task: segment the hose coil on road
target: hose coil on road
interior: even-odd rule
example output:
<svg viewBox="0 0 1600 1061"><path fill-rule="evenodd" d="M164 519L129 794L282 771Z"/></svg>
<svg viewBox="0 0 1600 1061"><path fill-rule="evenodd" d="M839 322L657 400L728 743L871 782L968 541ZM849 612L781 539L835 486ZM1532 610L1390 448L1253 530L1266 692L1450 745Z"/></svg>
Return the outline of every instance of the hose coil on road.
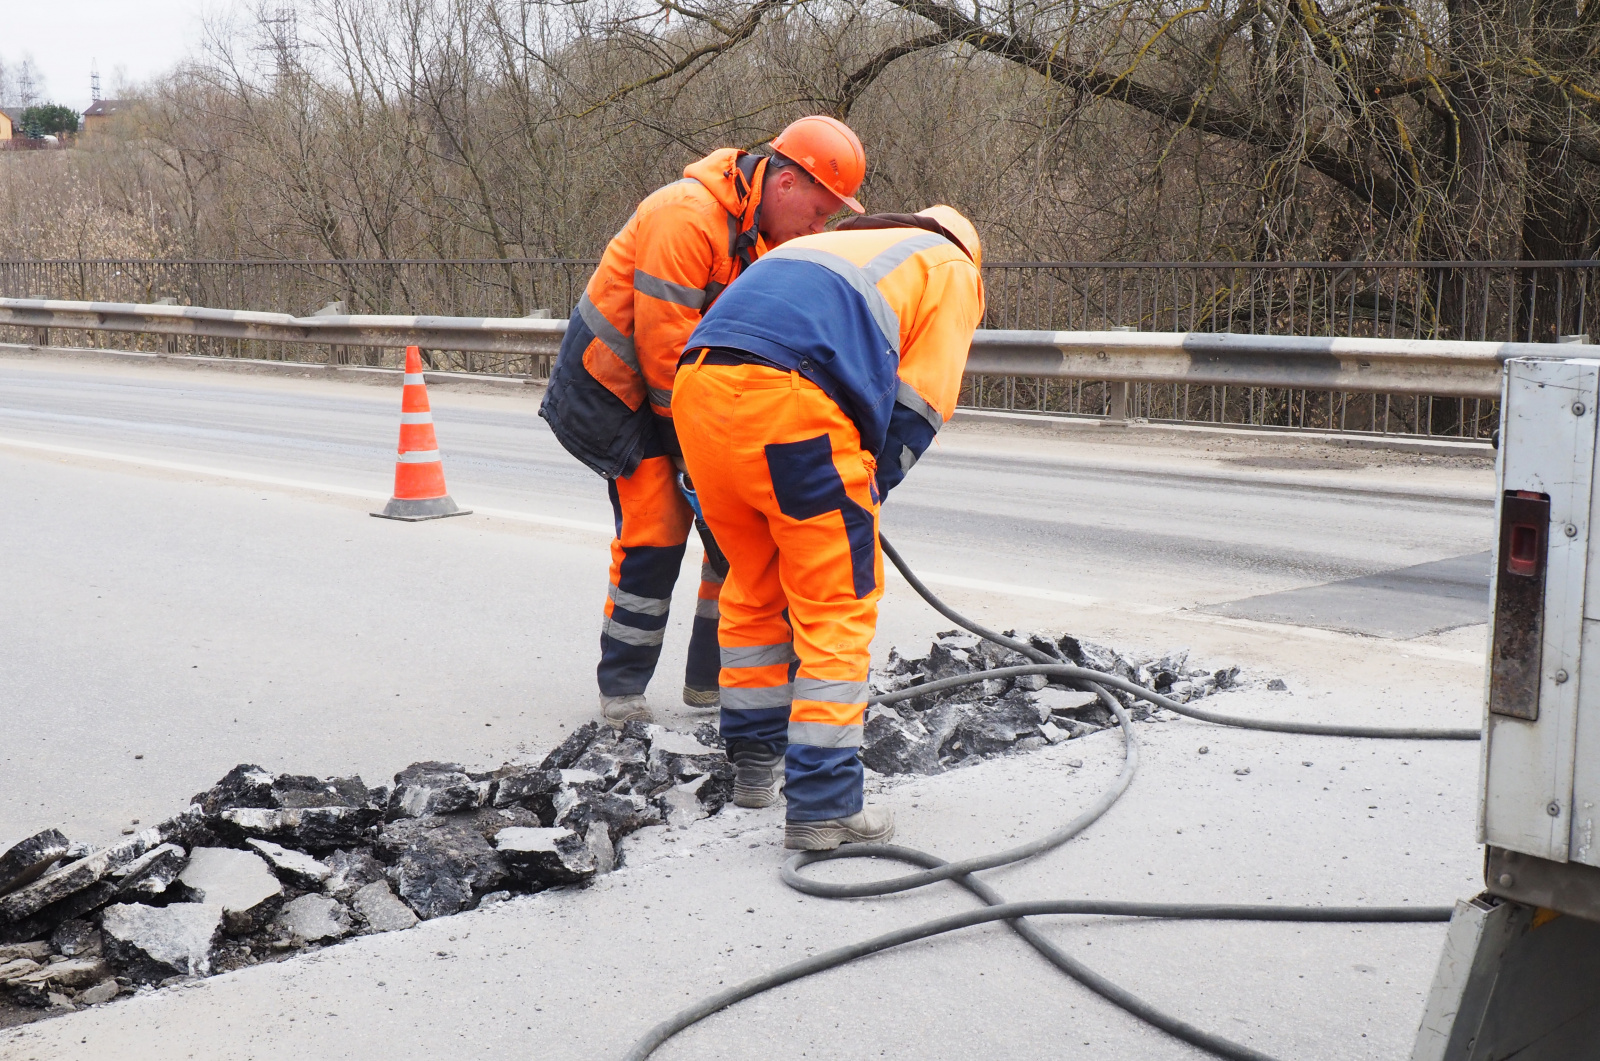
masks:
<svg viewBox="0 0 1600 1061"><path fill-rule="evenodd" d="M642 1061L677 1033L743 999L902 944L980 924L1002 921L1058 969L1125 1011L1187 1043L1233 1061L1276 1061L1269 1055L1214 1034L1164 1012L1077 961L1043 936L1026 918L1070 914L1174 919L1358 923L1405 923L1449 921L1452 907L1300 907L1259 904L1170 904L1077 899L1010 902L972 874L1025 860L1061 846L1102 817L1131 785L1138 766L1138 739L1125 708L1106 686L1196 720L1232 727L1297 734L1375 739L1478 740L1479 729L1350 726L1251 719L1194 708L1115 675L1079 667L1028 644L989 629L954 611L927 588L888 541L880 535L883 552L922 598L939 613L974 634L1035 661L1028 665L997 668L937 681L870 698L872 704L893 703L984 680L1036 674L1072 679L1096 694L1116 718L1124 740L1124 763L1114 782L1073 820L1035 840L984 856L949 863L927 852L891 844L850 844L828 852L804 852L789 858L779 873L786 886L821 899L890 895L949 880L976 896L986 906L909 926L790 964L697 1002L650 1029L625 1055L627 1061ZM919 867L921 871L859 884L826 883L804 876L802 869L820 862L858 858L881 859Z"/></svg>

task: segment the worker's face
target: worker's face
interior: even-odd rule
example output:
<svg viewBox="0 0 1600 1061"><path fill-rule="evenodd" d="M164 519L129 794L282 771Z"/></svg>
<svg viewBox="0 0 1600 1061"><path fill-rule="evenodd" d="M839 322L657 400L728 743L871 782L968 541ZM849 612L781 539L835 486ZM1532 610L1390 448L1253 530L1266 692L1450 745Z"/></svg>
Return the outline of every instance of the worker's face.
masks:
<svg viewBox="0 0 1600 1061"><path fill-rule="evenodd" d="M759 228L766 245L771 248L798 237L821 232L828 219L844 208L841 200L825 187L796 167L785 167L764 184Z"/></svg>

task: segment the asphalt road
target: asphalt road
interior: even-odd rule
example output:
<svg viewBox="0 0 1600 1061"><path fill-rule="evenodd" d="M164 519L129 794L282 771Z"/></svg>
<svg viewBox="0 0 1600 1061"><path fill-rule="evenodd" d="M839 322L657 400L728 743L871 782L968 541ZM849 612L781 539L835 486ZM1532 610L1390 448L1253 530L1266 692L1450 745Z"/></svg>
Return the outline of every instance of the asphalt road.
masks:
<svg viewBox="0 0 1600 1061"><path fill-rule="evenodd" d="M417 759L459 760L477 769L543 750L594 713L592 670L610 519L601 484L561 452L536 416L536 394L431 388L450 491L474 516L414 525L368 518L390 486L399 388L160 366L0 356L0 556L6 557L6 606L0 609L0 843L50 825L94 843L172 812L238 762L316 775L359 773L375 784ZM1406 456L1276 440L1096 429L1055 437L1004 425L955 423L887 504L884 528L950 602L1002 627L1061 629L1133 649L1188 645L1196 659L1243 665L1248 688L1215 700L1217 708L1291 717L1461 726L1477 720L1482 651L1470 561L1490 544L1492 472L1487 460ZM608 1057L679 999L764 968L815 938L836 943L949 904L944 894L865 905L802 902L776 885L776 818L730 812L681 835L641 837L631 866L589 891L554 893L33 1026L0 1043L0 1058L132 1056L422 1058L443 1051L487 1057ZM1446 903L1473 890L1475 748L1455 745L1393 747L1169 723L1149 727L1150 768L1112 818L1061 855L997 875L1009 894ZM666 1056L745 1057L755 1039L774 1057L967 1056L986 1042L998 1057L1198 1057L1106 1008L1020 952L1000 931L923 946L722 1017ZM1074 925L1058 930L1195 1019L1292 1057L1399 1057L1414 1028L1443 929L1285 931ZM906 842L951 856L1030 835L1070 815L1116 767L1117 742L1105 734L1067 747L1086 764L1081 775L1042 753L893 788ZM1322 616L1363 584L1386 591L1385 611L1430 616L1416 628L1360 637ZM924 642L949 625L891 580L875 652ZM684 578L653 700L668 723L697 720L674 701L694 585ZM1272 597L1254 613L1223 614L1233 602ZM640 917L660 931L618 930Z"/></svg>
<svg viewBox="0 0 1600 1061"><path fill-rule="evenodd" d="M884 530L934 564L971 576L1098 596L1128 595L1165 604L1208 603L1379 573L1482 551L1489 541L1490 475L1488 460L1464 461L1356 451L1303 454L1276 442L1122 440L1105 430L1067 441L965 423L953 425L885 507ZM389 388L194 371L55 364L0 360L0 435L382 491L392 468L396 402ZM563 452L536 414L537 394L459 394L434 386L436 420L451 491L461 502L602 524L610 519L602 483Z"/></svg>

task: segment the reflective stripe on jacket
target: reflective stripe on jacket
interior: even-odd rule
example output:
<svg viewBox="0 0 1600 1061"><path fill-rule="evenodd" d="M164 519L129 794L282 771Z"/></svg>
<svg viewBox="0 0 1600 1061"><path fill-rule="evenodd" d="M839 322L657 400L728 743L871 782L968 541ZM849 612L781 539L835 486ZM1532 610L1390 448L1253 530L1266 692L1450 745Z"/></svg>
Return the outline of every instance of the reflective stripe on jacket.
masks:
<svg viewBox="0 0 1600 1061"><path fill-rule="evenodd" d="M637 466L644 449L675 454L679 451L671 422L672 382L686 341L705 309L764 248L755 225L766 158L724 148L686 167L683 178L647 196L607 248L571 318L540 414L569 451L606 477L626 476Z"/></svg>
<svg viewBox="0 0 1600 1061"><path fill-rule="evenodd" d="M859 429L862 447L879 457L880 487L895 485L954 411L973 334L983 315L983 287L980 272L962 249L942 235L913 227L829 232L791 240L762 258L707 314L688 341L688 348L723 347L749 352L782 368L799 371L837 402Z"/></svg>

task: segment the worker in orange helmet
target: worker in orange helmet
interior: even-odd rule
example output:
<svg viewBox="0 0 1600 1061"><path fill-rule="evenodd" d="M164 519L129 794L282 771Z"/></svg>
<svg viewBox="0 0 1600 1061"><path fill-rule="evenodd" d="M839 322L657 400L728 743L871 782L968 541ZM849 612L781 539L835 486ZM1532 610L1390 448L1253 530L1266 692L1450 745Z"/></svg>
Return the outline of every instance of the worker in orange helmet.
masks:
<svg viewBox="0 0 1600 1061"><path fill-rule="evenodd" d="M831 117L811 116L793 122L772 140L770 155L723 148L686 167L680 180L646 196L622 230L611 240L568 325L540 412L562 445L608 481L615 527L597 673L602 717L615 726L652 718L644 693L660 657L671 598L693 517L676 481L682 460L672 409L675 373L688 336L725 288L767 250L821 229L828 218L844 208L862 212L853 196L865 175L865 154L855 133ZM692 707L718 704L718 600L722 578L720 557L708 541L689 649L683 698Z"/></svg>
<svg viewBox="0 0 1600 1061"><path fill-rule="evenodd" d="M912 214L849 218L836 231L794 239L755 263L706 315L689 340L673 392L679 438L703 516L730 563L721 598L721 728L735 772L735 802L760 807L787 797L785 847L814 850L891 838L894 820L886 809L863 807L863 771L858 756L883 568L876 528L881 500L903 478L954 411L969 347L984 308L980 242L972 223L947 205Z"/></svg>

